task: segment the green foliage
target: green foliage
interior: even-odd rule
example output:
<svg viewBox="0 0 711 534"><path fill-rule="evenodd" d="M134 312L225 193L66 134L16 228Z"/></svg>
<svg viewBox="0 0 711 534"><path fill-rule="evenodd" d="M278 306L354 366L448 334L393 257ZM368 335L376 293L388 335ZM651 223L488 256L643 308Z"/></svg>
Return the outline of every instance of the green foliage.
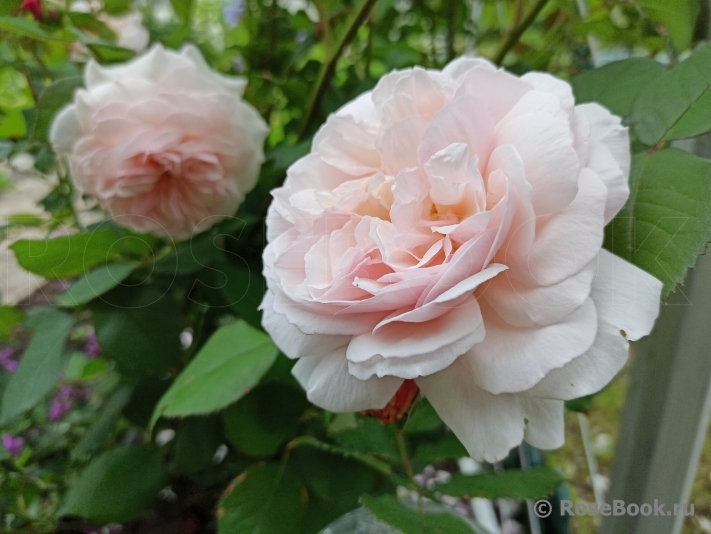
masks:
<svg viewBox="0 0 711 534"><path fill-rule="evenodd" d="M160 417L182 417L190 415L211 413L227 406L238 400L254 387L276 359L278 351L269 337L261 332L240 321L222 327L215 332L158 403L153 416L153 423Z"/></svg>
<svg viewBox="0 0 711 534"><path fill-rule="evenodd" d="M14 328L24 320L25 314L20 309L10 306L0 306L0 341L6 340Z"/></svg>
<svg viewBox="0 0 711 534"><path fill-rule="evenodd" d="M651 19L660 24L665 28L673 45L679 50L685 50L691 45L695 23L699 9L699 0L678 0L671 2L664 0L640 0L639 5L647 12Z"/></svg>
<svg viewBox="0 0 711 534"><path fill-rule="evenodd" d="M94 459L71 486L59 514L65 516L78 516L105 523L127 521L137 518L151 504L166 481L167 470L157 452L148 445L119 447Z"/></svg>
<svg viewBox="0 0 711 534"><path fill-rule="evenodd" d="M631 193L628 202L606 229L605 248L651 273L664 283L663 298L667 297L678 283L683 282L687 269L695 265L697 256L703 253L711 237L711 161L673 148L657 152L637 154L633 159L630 180Z"/></svg>
<svg viewBox="0 0 711 534"><path fill-rule="evenodd" d="M541 499L555 492L560 485L564 482L564 478L556 470L545 467L538 467L527 470L508 470L501 472L493 472L468 476L460 473L454 474L448 482L437 485L437 490L445 494L460 497L481 497L489 499L497 499L505 497L510 497L522 499Z"/></svg>
<svg viewBox="0 0 711 534"><path fill-rule="evenodd" d="M32 338L24 352L17 370L11 377L3 393L0 411L0 422L5 423L32 408L46 395L50 392L57 382L65 361L63 357L66 341L74 321L73 317L58 310L48 309L42 311L40 315L34 318L35 325Z"/></svg>
<svg viewBox="0 0 711 534"><path fill-rule="evenodd" d="M284 443L296 434L300 417L309 405L302 390L291 385L276 383L268 383L256 388L225 410L222 416L225 428L226 437L240 451L250 456L269 456L277 452Z"/></svg>
<svg viewBox="0 0 711 534"><path fill-rule="evenodd" d="M223 496L218 509L218 534L231 534L241 532L251 532L263 534L289 534L301 532L301 523L306 509L301 483L298 476L291 468L273 463L252 466L234 480Z"/></svg>
<svg viewBox="0 0 711 534"><path fill-rule="evenodd" d="M145 286L141 288L119 288L104 295L101 300L94 301L92 308L96 335L104 354L117 362L122 369L129 371L164 371L179 364L180 353L179 336L181 329L180 311L167 295L155 288Z"/></svg>
<svg viewBox="0 0 711 534"><path fill-rule="evenodd" d="M22 239L15 242L11 247L20 265L26 270L44 277L57 279L75 277L83 274L88 270L96 266L109 261L121 259L120 250L121 242L118 236L114 231L107 229L88 233L81 233L68 236L39 240Z"/></svg>
<svg viewBox="0 0 711 534"><path fill-rule="evenodd" d="M647 58L633 58L611 63L600 68L584 72L572 80L572 84L576 99L576 103L595 102L602 104L615 114L621 116L631 115L633 101L642 89L655 83L660 76L666 71L665 67L657 61Z"/></svg>
<svg viewBox="0 0 711 534"><path fill-rule="evenodd" d="M387 495L376 497L365 495L361 499L363 506L380 520L396 528L404 534L470 534L475 531L461 518L449 512L424 513L412 507L406 505L393 495Z"/></svg>
<svg viewBox="0 0 711 534"><path fill-rule="evenodd" d="M660 76L640 93L633 107L632 119L635 126L635 132L640 141L648 145L655 145L661 142L698 136L711 130L711 43L697 50L686 60L674 68Z"/></svg>
<svg viewBox="0 0 711 534"><path fill-rule="evenodd" d="M55 302L60 305L70 307L82 305L107 292L126 279L139 265L137 262L115 262L101 265L83 275L65 292L56 297Z"/></svg>

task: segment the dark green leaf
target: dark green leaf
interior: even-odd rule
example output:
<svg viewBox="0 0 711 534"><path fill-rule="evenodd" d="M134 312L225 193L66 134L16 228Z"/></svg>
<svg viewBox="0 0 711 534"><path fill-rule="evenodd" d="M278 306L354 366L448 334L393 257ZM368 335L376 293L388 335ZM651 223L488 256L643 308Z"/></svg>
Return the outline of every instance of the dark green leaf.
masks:
<svg viewBox="0 0 711 534"><path fill-rule="evenodd" d="M408 420L404 430L407 434L414 434L432 432L439 430L443 424L441 419L427 399L421 397L414 411Z"/></svg>
<svg viewBox="0 0 711 534"><path fill-rule="evenodd" d="M229 441L241 451L250 456L269 456L275 453L285 442L296 434L300 416L309 405L304 393L300 388L280 383L269 383L258 387L224 411L223 418L226 435Z"/></svg>
<svg viewBox="0 0 711 534"><path fill-rule="evenodd" d="M177 429L175 441L175 459L178 470L182 473L193 474L203 471L213 465L214 455L221 443L219 420L215 415L205 417L191 417L182 421Z"/></svg>
<svg viewBox="0 0 711 534"><path fill-rule="evenodd" d="M346 429L339 432L334 432L333 437L340 445L346 449L366 453L377 454L390 459L398 460L400 457L395 441L395 430L393 425L384 425L372 417L362 417L357 420L355 428Z"/></svg>
<svg viewBox="0 0 711 534"><path fill-rule="evenodd" d="M445 494L457 497L481 497L489 499L496 499L508 497L519 499L541 499L555 492L564 481L560 473L549 467L536 467L526 470L508 470L500 472L492 472L468 476L456 472L448 482L436 485L436 490Z"/></svg>
<svg viewBox="0 0 711 534"><path fill-rule="evenodd" d="M222 263L217 266L219 271L227 278L222 291L229 305L246 321L251 325L261 329L261 312L257 309L263 298L266 288L264 280L261 274L258 270L245 267L236 267Z"/></svg>
<svg viewBox="0 0 711 534"><path fill-rule="evenodd" d="M65 343L74 322L72 316L57 310L49 309L43 311L34 320L33 336L22 357L17 369L10 379L3 393L0 421L6 422L34 407L43 397L49 393L58 381L65 363L63 358Z"/></svg>
<svg viewBox="0 0 711 534"><path fill-rule="evenodd" d="M138 262L116 262L101 265L83 275L66 291L56 297L55 302L61 306L65 306L70 307L82 305L107 292L127 278L139 264Z"/></svg>
<svg viewBox="0 0 711 534"><path fill-rule="evenodd" d="M182 372L157 406L153 416L153 424L160 417L182 417L190 415L211 413L227 406L238 400L256 385L272 364L276 358L278 350L268 336L240 321L222 327L216 331L187 367Z"/></svg>
<svg viewBox="0 0 711 534"><path fill-rule="evenodd" d="M133 388L127 385L122 384L106 398L102 407L99 417L77 445L72 449L71 454L74 459L87 455L93 454L100 449L102 445L106 442L115 430L116 423L122 410L131 399Z"/></svg>
<svg viewBox="0 0 711 534"><path fill-rule="evenodd" d="M635 132L641 142L653 146L659 142L692 137L711 131L711 44L707 44L693 53L690 57L674 68L664 73L642 91L634 102L632 110L632 118L635 128Z"/></svg>
<svg viewBox="0 0 711 534"><path fill-rule="evenodd" d="M456 436L450 432L442 436L438 441L421 443L417 447L413 456L412 461L423 468L427 465L438 461L447 460L454 460L468 456L467 451Z"/></svg>
<svg viewBox="0 0 711 534"><path fill-rule="evenodd" d="M148 445L119 447L94 459L71 486L59 514L63 516L71 515L78 516L103 523L130 521L139 517L154 500L166 481L167 475L166 469L158 453Z"/></svg>
<svg viewBox="0 0 711 534"><path fill-rule="evenodd" d="M621 61L617 61L596 69L585 72L574 78L572 84L576 99L576 103L597 102L608 108L613 113L620 116L628 116L631 112L634 99L642 90L666 71L665 66L658 62L648 58L632 58Z"/></svg>
<svg viewBox="0 0 711 534"><path fill-rule="evenodd" d="M218 534L250 533L269 534L296 534L301 532L301 524L305 509L301 483L297 475L287 466L276 464L254 465L239 476L228 489L220 503L218 511Z"/></svg>
<svg viewBox="0 0 711 534"><path fill-rule="evenodd" d="M83 85L83 78L80 76L62 79L49 86L41 93L37 107L37 115L31 135L32 139L40 141L46 141L51 123L55 116L60 109L72 101L75 91Z"/></svg>
<svg viewBox="0 0 711 534"><path fill-rule="evenodd" d="M404 534L472 534L473 530L464 520L451 513L444 512L436 513L422 513L404 504L394 495L385 495L378 497L366 495L361 497L362 505L380 520L399 530Z"/></svg>
<svg viewBox="0 0 711 534"><path fill-rule="evenodd" d="M180 353L180 344L179 335L182 329L180 310L169 296L148 287L144 289L119 287L104 295L101 300L97 300L92 303L95 331L104 356L113 359L125 370L162 371L178 365Z"/></svg>
<svg viewBox="0 0 711 534"><path fill-rule="evenodd" d="M91 233L83 233L48 239L31 240L23 239L17 241L10 247L14 252L19 264L26 270L44 277L61 279L75 277L83 274L88 270L105 262L120 259L118 244L121 240L113 230L99 230Z"/></svg>
<svg viewBox="0 0 711 534"><path fill-rule="evenodd" d="M638 154L633 159L630 180L631 193L627 203L606 229L605 248L652 274L664 283L663 298L667 297L677 284L683 282L687 269L695 265L697 256L705 251L706 245L711 239L711 162L677 149L668 149L657 152Z"/></svg>

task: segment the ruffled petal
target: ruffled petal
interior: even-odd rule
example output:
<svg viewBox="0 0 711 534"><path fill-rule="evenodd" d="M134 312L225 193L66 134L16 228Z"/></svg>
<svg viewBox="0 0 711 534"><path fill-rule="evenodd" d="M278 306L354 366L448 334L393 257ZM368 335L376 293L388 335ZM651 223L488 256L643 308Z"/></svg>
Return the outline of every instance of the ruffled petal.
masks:
<svg viewBox="0 0 711 534"><path fill-rule="evenodd" d="M324 409L335 412L350 412L384 408L399 388L403 380L395 377L373 378L366 380L360 380L352 376L348 371L348 364L345 354L345 346L324 355L300 358L292 369L292 373L306 391L309 401Z"/></svg>

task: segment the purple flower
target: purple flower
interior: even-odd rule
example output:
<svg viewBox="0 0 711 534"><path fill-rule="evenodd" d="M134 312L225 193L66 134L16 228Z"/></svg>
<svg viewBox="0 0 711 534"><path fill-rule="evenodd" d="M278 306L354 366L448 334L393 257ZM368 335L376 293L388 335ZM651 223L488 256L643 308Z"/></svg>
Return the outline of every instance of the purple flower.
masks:
<svg viewBox="0 0 711 534"><path fill-rule="evenodd" d="M4 448L15 458L20 456L22 452L24 447L25 441L22 437L18 436L14 436L10 434L2 434L2 443Z"/></svg>
<svg viewBox="0 0 711 534"><path fill-rule="evenodd" d="M81 388L68 385L64 385L55 393L48 412L48 419L51 421L57 421L63 418L72 408L75 400L84 401L86 400L86 392Z"/></svg>
<svg viewBox="0 0 711 534"><path fill-rule="evenodd" d="M85 356L89 359L93 359L100 355L101 351L101 348L95 333L92 329L86 337L86 344L84 350Z"/></svg>
<svg viewBox="0 0 711 534"><path fill-rule="evenodd" d="M223 7L223 15L226 25L232 28L236 27L239 23L244 13L244 0L234 0Z"/></svg>
<svg viewBox="0 0 711 534"><path fill-rule="evenodd" d="M53 399L48 412L48 419L51 421L57 421L61 419L70 411L73 406L72 400L56 399Z"/></svg>
<svg viewBox="0 0 711 534"><path fill-rule="evenodd" d="M18 362L14 358L14 350L10 347L7 346L0 349L0 367L4 368L8 373L14 373L18 366Z"/></svg>

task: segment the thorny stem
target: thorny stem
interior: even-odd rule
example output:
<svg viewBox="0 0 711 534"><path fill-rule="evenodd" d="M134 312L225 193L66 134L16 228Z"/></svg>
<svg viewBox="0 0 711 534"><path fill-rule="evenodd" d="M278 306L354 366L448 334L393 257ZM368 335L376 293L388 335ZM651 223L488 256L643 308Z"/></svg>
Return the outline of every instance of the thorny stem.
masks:
<svg viewBox="0 0 711 534"><path fill-rule="evenodd" d="M303 140L306 136L319 108L325 94L335 73L336 65L344 50L353 39L361 25L364 23L374 6L377 0L365 0L363 4L349 25L332 54L327 57L322 66L308 104L306 113L304 117L298 139Z"/></svg>
<svg viewBox="0 0 711 534"><path fill-rule="evenodd" d="M526 17L521 22L516 28L512 29L507 38L498 51L493 60L496 64L500 66L508 53L516 44L525 32L533 23L542 10L547 4L549 0L538 0Z"/></svg>

